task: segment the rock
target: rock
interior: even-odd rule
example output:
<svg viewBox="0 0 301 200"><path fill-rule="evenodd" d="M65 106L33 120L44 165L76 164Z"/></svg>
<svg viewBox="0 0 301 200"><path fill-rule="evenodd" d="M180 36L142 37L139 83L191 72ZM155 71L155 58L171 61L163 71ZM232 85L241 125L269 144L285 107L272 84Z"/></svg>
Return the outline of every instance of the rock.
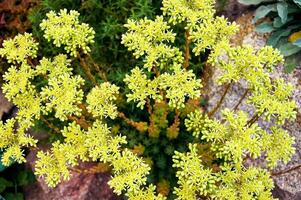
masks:
<svg viewBox="0 0 301 200"><path fill-rule="evenodd" d="M216 7L218 11L220 10L221 12L217 14L222 15L223 15L229 19L230 21L234 21L235 20L240 16L247 10L248 10L250 6L248 6L238 3L238 1L236 0L224 0L220 1L216 1Z"/></svg>
<svg viewBox="0 0 301 200"><path fill-rule="evenodd" d="M122 198L115 195L109 187L107 183L110 179L110 173L85 173L85 169L89 169L96 165L96 163L87 163L81 163L79 166L81 170L76 170L72 172L72 178L68 181L63 182L53 189L49 188L41 178L37 178L37 182L24 188L24 195L25 199L32 200L39 200L43 199L52 200L121 200ZM27 157L27 166L33 170L34 170L34 165L36 158L36 151L31 151Z"/></svg>
<svg viewBox="0 0 301 200"><path fill-rule="evenodd" d="M301 192L298 193L292 197L292 200L300 200L301 198Z"/></svg>
<svg viewBox="0 0 301 200"><path fill-rule="evenodd" d="M301 192L299 192L295 194L294 195L284 190L282 190L276 183L274 190L273 189L272 193L274 197L279 199L280 200L300 200L301 198Z"/></svg>
<svg viewBox="0 0 301 200"><path fill-rule="evenodd" d="M11 103L7 100L2 92L1 88L0 90L0 118L1 120L4 114L9 112L13 107L13 104ZM1 87L1 84L0 86Z"/></svg>
<svg viewBox="0 0 301 200"><path fill-rule="evenodd" d="M276 183L275 186L272 192L272 193L274 197L279 199L281 200L286 199L290 199L292 198L292 194L288 192L283 190L280 188L279 187Z"/></svg>
<svg viewBox="0 0 301 200"><path fill-rule="evenodd" d="M281 200L301 200L301 71L300 67L296 68L293 72L288 74L284 72L284 67L280 65L275 68L271 77L282 77L286 82L290 82L295 88L292 97L296 102L297 106L297 120L295 121L285 123L284 127L291 135L295 137L295 144L296 152L289 163L285 164L280 163L272 173L277 175L272 176L276 186L273 194ZM206 85L210 87L207 89L209 101L208 102L208 110L211 110L219 100L224 88L219 86L214 82L221 72L217 70L213 70L212 77ZM245 83L242 81L234 85L227 95L219 111L226 107L229 108L233 108L241 97L245 90ZM266 43L266 35L259 35L252 31L243 36L242 40L237 42L239 43L252 45L256 49L263 47ZM237 109L245 111L251 115L254 113L254 109L244 101ZM253 164L265 166L262 158L253 162ZM264 128L270 126L270 123L259 121L259 125ZM220 113L216 113L215 117L220 119ZM252 17L250 14L248 23L251 23ZM236 41L235 37L233 41ZM237 20L239 23L240 19ZM296 168L293 170L289 169Z"/></svg>

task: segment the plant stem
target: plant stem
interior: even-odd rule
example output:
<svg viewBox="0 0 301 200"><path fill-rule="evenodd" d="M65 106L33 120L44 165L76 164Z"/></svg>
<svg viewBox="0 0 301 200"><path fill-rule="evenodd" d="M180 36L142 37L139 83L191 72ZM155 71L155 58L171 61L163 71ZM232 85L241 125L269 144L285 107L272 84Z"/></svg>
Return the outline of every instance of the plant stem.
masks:
<svg viewBox="0 0 301 200"><path fill-rule="evenodd" d="M175 111L175 115L176 113L174 120L175 124L177 122L179 122L180 118L179 120L180 112L177 108Z"/></svg>
<svg viewBox="0 0 301 200"><path fill-rule="evenodd" d="M88 130L89 127L91 127L91 123L90 125L83 116L80 118L75 117L77 116L69 116L68 119L74 121L83 128L83 129Z"/></svg>
<svg viewBox="0 0 301 200"><path fill-rule="evenodd" d="M220 107L222 104L225 98L225 97L229 90L232 84L232 82L231 82L227 84L223 94L222 95L219 101L214 109L207 114L209 115L207 116L212 117Z"/></svg>
<svg viewBox="0 0 301 200"><path fill-rule="evenodd" d="M249 89L246 89L246 90L242 96L239 101L235 106L233 109L233 111L236 111L238 109L239 105L240 105L247 95L249 91Z"/></svg>
<svg viewBox="0 0 301 200"><path fill-rule="evenodd" d="M74 167L67 168L70 170L76 173L83 174L94 174L103 173L107 172L111 170L111 166L107 163L97 163L97 164L92 166L88 168L80 169L82 168L72 168Z"/></svg>
<svg viewBox="0 0 301 200"><path fill-rule="evenodd" d="M100 65L94 61L94 60L89 53L88 55L87 53L87 56L90 60L92 63L94 68L97 72L100 77L105 81L108 81L106 74L106 72L103 66L102 68L102 65Z"/></svg>
<svg viewBox="0 0 301 200"><path fill-rule="evenodd" d="M78 56L80 63L86 74L88 78L95 86L98 85L95 78L92 74L90 68L86 62L80 55L79 53Z"/></svg>
<svg viewBox="0 0 301 200"><path fill-rule="evenodd" d="M123 119L124 122L129 125L133 127L139 131L139 132L143 132L145 131L144 128L145 128L144 125L148 123L142 121L140 122L136 122L132 120L125 116L126 115L122 112L118 112L118 117L122 119Z"/></svg>
<svg viewBox="0 0 301 200"><path fill-rule="evenodd" d="M177 127L180 125L180 117L179 119L180 113L178 109L176 109L175 111L174 124L173 122L172 126Z"/></svg>
<svg viewBox="0 0 301 200"><path fill-rule="evenodd" d="M155 74L156 77L159 77L160 76L160 72L157 68L157 66L153 66L152 69Z"/></svg>
<svg viewBox="0 0 301 200"><path fill-rule="evenodd" d="M56 133L59 134L61 132L59 128L54 125L44 118L44 116L41 116L40 119L51 129Z"/></svg>
<svg viewBox="0 0 301 200"><path fill-rule="evenodd" d="M150 101L150 100L148 97L146 100L147 109L149 114L152 115L152 107Z"/></svg>
<svg viewBox="0 0 301 200"><path fill-rule="evenodd" d="M86 105L83 103L82 104L78 104L78 106L82 111L82 116L83 114L85 118L91 119L95 119L95 117L92 117L94 116L90 113L89 112L87 109Z"/></svg>
<svg viewBox="0 0 301 200"><path fill-rule="evenodd" d="M187 30L185 33L185 56L184 67L186 70L189 66L190 54L190 50L189 45L190 47L189 31Z"/></svg>
<svg viewBox="0 0 301 200"><path fill-rule="evenodd" d="M299 169L300 167L301 169L301 164L298 165L286 170L278 172L272 172L271 175L274 176L278 176L291 172Z"/></svg>
<svg viewBox="0 0 301 200"><path fill-rule="evenodd" d="M87 110L86 105L82 104L79 104L78 106L82 111L82 117L80 119L74 116L67 117L70 118L68 119L74 121L82 127L82 128L87 129L92 126L86 121L86 118L90 118L88 117L95 119ZM118 117L122 119L126 124L130 125L135 128L139 131L141 131L140 128L143 122L136 122L132 120L127 117L126 116L123 112L118 112Z"/></svg>
<svg viewBox="0 0 301 200"><path fill-rule="evenodd" d="M211 66L207 63L204 63L204 64L202 72L202 78L201 76L203 87L201 88L201 92L202 96L206 97L208 95L208 91L210 79L212 75L212 70Z"/></svg>
<svg viewBox="0 0 301 200"><path fill-rule="evenodd" d="M250 127L261 117L263 113L260 114L260 115L257 113L247 122L247 126Z"/></svg>
<svg viewBox="0 0 301 200"><path fill-rule="evenodd" d="M93 65L95 69L98 73L98 74L104 81L108 81L106 74L103 69L102 71L101 68L103 67L99 67L101 66L93 61Z"/></svg>

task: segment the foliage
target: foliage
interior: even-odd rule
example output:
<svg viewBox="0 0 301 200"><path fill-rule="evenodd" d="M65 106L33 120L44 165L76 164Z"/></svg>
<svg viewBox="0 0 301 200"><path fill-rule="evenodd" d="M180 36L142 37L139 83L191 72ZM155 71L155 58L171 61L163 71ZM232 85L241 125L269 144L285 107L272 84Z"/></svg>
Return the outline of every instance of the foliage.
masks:
<svg viewBox="0 0 301 200"><path fill-rule="evenodd" d="M92 48L91 55L93 59L98 62L101 69L101 73L107 74L107 79L115 83L122 83L125 74L136 61L128 53L125 47L121 43L121 34L127 29L123 26L127 21L129 19L137 19L141 17L152 17L160 10L161 1L139 0L105 0L87 0L83 1L77 0L42 0L39 7L38 6L29 13L29 19L32 24L33 33L41 45L40 55L55 56L59 52L63 53L62 48L57 48L46 40L43 36L44 34L40 27L40 23L46 18L46 13L53 11L58 12L62 9L73 10L77 10L80 15L79 17L81 21L90 25L95 30L94 44L86 47ZM67 30L63 30L64 33L68 32Z"/></svg>
<svg viewBox="0 0 301 200"><path fill-rule="evenodd" d="M23 200L24 198L23 194L22 193L22 187L31 184L35 182L35 177L32 171L25 169L24 165L11 165L11 166L0 172L1 177L0 178L0 199L11 200Z"/></svg>
<svg viewBox="0 0 301 200"><path fill-rule="evenodd" d="M264 0L239 0L240 3L248 5L255 5L257 6L254 17L254 23L257 23L256 31L262 33L271 33L267 42L267 44L272 46L278 48L281 52L286 57L286 71L289 72L293 70L300 60L301 40L301 25L299 21L301 13L301 2L298 0L288 0L282 1L274 0L270 1ZM267 17L271 19L267 21L262 19Z"/></svg>
<svg viewBox="0 0 301 200"><path fill-rule="evenodd" d="M0 149L4 151L2 161L7 165L12 161L25 162L23 148L36 146L38 141L27 135L26 131L40 119L63 139L54 141L50 150L38 152L38 160L35 167L36 176L44 177L47 184L52 187L71 177L69 170L77 165L79 161L95 161L107 163L112 167L112 178L108 183L117 195L122 194L133 200L141 199L184 199L191 200L200 198L217 199L272 199L271 192L273 185L269 170L259 166L245 165L245 160L249 158L257 158L264 155L270 169L274 168L278 161L288 162L294 151L293 145L294 139L281 127L286 120L293 120L296 115L296 104L290 98L293 88L281 79L273 79L270 75L275 65L284 61L278 50L268 47L256 50L249 46L232 46L229 40L238 28L235 23L230 23L223 17L215 17L214 0L164 0L162 8L163 14L152 19L128 20L125 26L128 30L122 37L122 43L140 60L124 79L124 84L119 87L92 73L98 67L88 52L94 32L89 25L81 23L77 12L62 10L57 13L52 11L41 25L50 41L65 47L66 54L59 54L51 58L43 57L22 59L8 70L4 77L5 83L3 90L8 98L18 106L19 110L16 117L0 124ZM220 69L221 73L217 82L227 88L216 106L210 112L204 112L201 107L201 93L202 83L193 69L191 63L198 57L205 58L208 65ZM241 80L245 80L248 94L244 96L255 111L252 116L235 108L222 109L222 118L214 118L215 114L219 109L228 90ZM32 49L23 47L30 46L34 39L22 40L29 35L20 35L11 40L16 43L25 42L21 45L16 45L17 51L29 56ZM73 28L61 38L54 34L54 27L63 25L68 29ZM259 119L273 124L270 128L264 129L257 123ZM7 56L5 52L12 51L11 46L4 46L0 52L2 56ZM183 34L176 34L172 29L181 30ZM19 56L10 58L14 63ZM78 32L83 27L87 30ZM183 49L177 45L185 45ZM88 40L82 40L88 35Z"/></svg>

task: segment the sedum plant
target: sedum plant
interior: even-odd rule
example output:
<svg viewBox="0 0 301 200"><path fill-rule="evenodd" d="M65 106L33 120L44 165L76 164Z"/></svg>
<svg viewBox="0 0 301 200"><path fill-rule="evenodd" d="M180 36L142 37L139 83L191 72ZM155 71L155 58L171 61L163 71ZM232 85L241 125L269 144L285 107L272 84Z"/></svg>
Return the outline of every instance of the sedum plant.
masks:
<svg viewBox="0 0 301 200"><path fill-rule="evenodd" d="M79 20L87 24L94 29L95 32L94 43L88 47L92 50L88 53L97 63L101 70L92 70L92 73L98 73L97 78L107 79L112 83L118 83L119 87L123 83L123 79L125 75L136 60L132 58L125 47L121 43L121 35L126 29L123 25L125 24L128 18L133 18L138 19L145 16L151 17L160 11L161 1L139 0L105 0L87 0L83 1L79 0L39 0L39 5L30 10L28 17L32 26L32 32L39 43L40 48L39 55L47 56L51 57L64 52L64 47L58 48L53 44L48 42L44 37L44 32L41 28L40 25L48 12L53 11L58 12L62 9L72 10L76 10L80 13Z"/></svg>
<svg viewBox="0 0 301 200"><path fill-rule="evenodd" d="M108 183L117 195L124 195L131 200L156 199L181 199L186 200L201 199L255 199L264 200L273 199L271 192L273 185L271 171L279 161L288 162L294 151L294 140L282 126L286 120L294 120L296 113L296 104L289 98L293 90L291 85L278 78L272 79L270 75L275 65L284 61L278 50L268 47L256 50L249 46L234 46L228 41L239 27L234 23L230 23L223 17L215 17L214 0L164 0L162 8L163 14L153 19L128 20L125 26L128 30L122 37L122 42L142 64L134 67L124 79L127 103L122 100L123 96L119 94L120 87L106 81L95 80L90 70L94 67L85 59L90 59L88 54L95 32L86 24L79 23L77 11L62 10L58 13L50 12L41 24L41 28L45 31L45 37L56 45L65 46L66 54L59 54L52 58L36 58L38 45L30 34L20 35L5 42L0 50L0 54L13 64L3 77L5 81L3 88L7 98L19 108L17 116L0 124L0 149L4 151L1 161L8 166L12 161L25 162L24 148L37 146L38 141L28 134L26 130L35 125L36 120L41 120L64 139L52 142L51 150L38 152L35 172L37 176L42 176L50 187L54 187L62 181L70 179L70 170L81 161L92 161L108 163L112 168L112 178ZM209 65L222 71L216 82L226 87L220 99L212 110L205 111L201 108L202 82L190 67L191 59L207 53L204 57ZM247 88L245 93L233 108L221 109L222 117L216 117L229 90L241 81L245 81ZM138 119L131 119L122 112L123 104L136 104L137 111L142 110L144 114ZM156 175L155 167L167 170L173 178L160 177L151 182L151 177ZM253 116L237 108L244 99L254 108ZM265 158L267 167L246 164L247 159ZM72 65L79 62L85 74L77 74ZM128 132L119 131L118 126L125 124L132 129ZM271 126L265 129L258 123L259 120L270 122ZM164 152L170 157L164 162L163 153L157 148L161 145L165 147ZM184 37L184 48L178 45L178 37ZM85 78L91 79L93 86L87 89ZM174 34L173 29L182 29L182 35ZM132 142L141 138L145 138L144 144ZM61 30L63 34L56 34L56 30Z"/></svg>

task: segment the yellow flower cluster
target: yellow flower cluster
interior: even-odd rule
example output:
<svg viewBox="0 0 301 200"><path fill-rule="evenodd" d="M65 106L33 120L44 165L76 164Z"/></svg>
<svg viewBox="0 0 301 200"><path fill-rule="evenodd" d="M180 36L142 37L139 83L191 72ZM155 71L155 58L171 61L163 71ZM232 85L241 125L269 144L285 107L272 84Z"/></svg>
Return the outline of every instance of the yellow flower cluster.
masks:
<svg viewBox="0 0 301 200"><path fill-rule="evenodd" d="M234 168L230 165L226 165L221 167L221 172L217 176L220 181L218 189L212 194L213 199L222 200L250 200L254 199L271 200L276 200L272 196L271 192L270 192L273 188L273 181L270 177L270 173L264 169L254 167L244 168Z"/></svg>
<svg viewBox="0 0 301 200"><path fill-rule="evenodd" d="M124 81L132 93L127 94L128 101L133 101L138 102L137 107L143 108L146 102L147 98L152 99L159 101L163 99L163 97L160 91L165 91L169 106L173 108L181 108L185 107L185 97L196 98L200 96L200 90L202 86L200 79L196 79L195 74L190 70L177 70L173 73L165 73L154 79L153 80L147 79L147 77L142 70L137 67L130 71L133 73L130 75L126 75Z"/></svg>
<svg viewBox="0 0 301 200"><path fill-rule="evenodd" d="M186 42L191 43L195 56L209 48L209 64L220 69L222 73L218 80L219 84L234 84L242 80L247 82L248 91L247 100L255 109L256 113L252 117L242 111L223 109L221 119L213 119L211 115L197 111L190 113L185 122L188 131L192 131L197 141L205 142L214 157L222 162L216 167L205 165L197 149L198 144L189 144L189 152L175 152L173 159L173 167L177 169L178 186L173 190L178 199L196 200L200 195L213 199L262 199L267 200L272 199L270 191L273 185L268 172L258 167L244 166L244 159L248 156L256 158L264 154L269 167L273 168L279 160L287 163L294 151L293 145L294 140L281 126L286 119L294 119L296 114L295 109L296 105L290 98L293 88L281 79L272 79L269 74L273 66L284 60L279 52L268 46L256 51L250 46L232 47L228 39L237 30L237 25L228 23L224 17L215 17L212 0L163 0L163 14L169 17L169 22L164 21L163 16L157 16L155 20L145 19L138 21L129 20L125 26L129 29L122 37L123 44L138 58L144 56L144 66L135 68L123 79L130 91L126 100L137 102L138 107L143 108L146 103L150 104L155 101L154 112L161 113L157 116L150 116L157 124L148 126L147 122L139 122L145 130L149 129L150 135L158 136L158 127L165 128L170 139L174 138L182 131L178 125L183 116L179 109L185 107L186 100L199 98L202 85L196 75L183 64L189 64L189 48L185 53L185 62L181 49L174 46L176 38L170 26L184 23L186 31ZM50 113L62 121L77 119L60 131L65 140L52 143L51 151L38 153L38 160L36 164L36 174L45 178L47 184L54 187L62 180L68 180L70 176L69 168L77 165L79 161L99 161L111 164L113 174L109 184L117 194L124 194L131 200L162 200L167 198L155 193L156 189L154 185L146 186L147 176L151 168L138 156L123 146L127 143L126 138L112 133L104 118L109 117L113 119L117 116L117 108L114 102L117 98L119 87L106 82L92 88L86 96L82 88L85 79L72 74L71 62L66 55L61 54L52 58L42 58L36 67L30 66L27 59L36 56L37 46L29 33L3 42L0 55L7 58L9 62L15 63L4 76L3 90L7 98L19 107L17 117L0 123L0 150L4 152L2 162L7 166L14 160L25 163L22 147L35 146L37 141L26 134L26 130L32 126L35 120ZM86 24L81 24L78 19L79 13L74 11L61 10L58 14L51 12L47 14L47 19L43 20L41 27L45 32L45 37L57 46L65 45L65 50L73 56L77 55L81 49L85 54L90 50L89 45L93 43L94 31ZM268 130L263 130L255 121L261 116L263 120L276 121ZM86 112L81 105L87 103L87 111L94 116L88 115L85 128L80 122L86 117L78 118L72 115L80 116ZM175 110L178 115L173 125L168 128L168 113ZM35 78L45 79L42 86L35 88L34 83Z"/></svg>
<svg viewBox="0 0 301 200"><path fill-rule="evenodd" d="M268 81L264 82L261 87L255 88L252 94L248 99L249 103L253 104L255 106L256 110L259 114L263 114L265 119L268 120L275 119L277 124L284 124L286 119L292 120L296 118L296 103L290 98L292 94L293 90L293 86L289 83L285 83L283 79L278 78L273 80L268 79Z"/></svg>
<svg viewBox="0 0 301 200"><path fill-rule="evenodd" d="M166 91L166 96L169 100L168 104L169 104L170 107L175 108L184 108L185 98L188 97L192 99L197 98L200 96L200 90L202 86L201 81L200 79L196 79L196 77L192 70L176 70L175 72L171 74L167 73L162 74L158 79L159 79L159 88L162 90Z"/></svg>
<svg viewBox="0 0 301 200"><path fill-rule="evenodd" d="M217 157L230 162L238 166L243 165L243 160L246 155L247 154L254 158L258 158L262 153L266 153L269 166L275 167L277 160L282 160L286 163L294 152L294 147L291 146L294 144L294 138L290 137L288 133L280 127L276 126L271 127L271 131L268 132L259 127L257 123L251 124L247 113L240 111L236 114L228 109L222 111L224 117L223 120L227 123L221 123L220 120L213 120L206 117L199 118L199 121L195 120L196 116L200 116L199 110L189 116L189 117L185 122L188 130L193 130L195 137L201 135L201 139L210 142L212 151L214 151ZM279 145L274 145L279 143Z"/></svg>
<svg viewBox="0 0 301 200"><path fill-rule="evenodd" d="M212 49L216 45L221 42L228 41L233 34L238 30L238 26L235 23L231 24L223 17L215 17L214 0L164 0L162 10L164 15L168 16L171 23L176 24L184 22L185 24L185 28L189 34L189 38L195 45L192 51L197 55L200 55L200 53L205 51L207 48Z"/></svg>
<svg viewBox="0 0 301 200"><path fill-rule="evenodd" d="M129 200L165 200L166 198L167 197L163 197L160 193L159 195L155 195L155 191L156 187L152 185L150 185L150 186L143 190L134 191L132 192L128 192L128 194L127 195Z"/></svg>
<svg viewBox="0 0 301 200"><path fill-rule="evenodd" d="M201 132L203 128L210 120L207 115L203 115L205 114L199 111L194 111L196 112L192 112L187 115L187 119L185 119L185 125L187 129L187 131L191 131L194 137L199 137L199 135Z"/></svg>
<svg viewBox="0 0 301 200"><path fill-rule="evenodd" d="M173 108L182 108L187 97L196 99L200 94L201 82L195 78L194 74L181 66L169 64L170 66L166 68L156 62L163 62L154 55L160 55L159 49L148 47L154 44L164 44L168 42L173 43L175 39L170 30L169 23L173 25L184 24L186 33L186 38L193 46L193 52L196 56L210 48L208 63L220 70L221 74L217 81L220 85L225 84L231 85L243 80L247 82L247 101L254 106L256 113L251 118L247 113L240 111L231 111L227 109L222 110L223 118L218 120L198 111L190 113L185 121L186 126L188 131L192 131L194 136L208 144L215 157L224 161L217 173L202 166L201 159L197 153L195 145L190 144L190 152L186 153L176 152L173 158L174 165L177 169L178 186L174 191L178 199L193 200L202 195L211 197L215 199L272 199L270 191L272 187L272 182L267 172L259 168L251 167L244 167L243 161L246 156L256 158L265 153L268 167L274 167L279 160L287 162L293 153L294 139L280 126L287 119L294 119L296 114L295 110L296 106L294 101L290 100L292 92L292 86L279 79L273 80L270 76L273 66L283 62L283 58L278 51L270 47L266 47L256 50L250 46L239 46L235 47L230 44L230 38L239 27L234 23L230 23L223 17L215 17L214 0L163 0L163 14L169 18L168 24L159 16L153 21L146 19L137 22L129 21L127 25L128 31L123 37L123 43L138 58L145 54L146 67L150 72L153 68L155 77L145 73L137 67L133 70L131 75L127 75L125 81L132 93L127 95L129 101L138 101L138 107L142 108L149 99L157 101L164 99L169 100L168 105ZM255 122L261 117L265 120L277 122L268 130L264 130ZM170 36L170 38L165 38L161 35L167 31L166 37ZM189 62L189 57L185 57L185 62ZM150 30L154 31L152 35L149 34ZM278 144L277 148L271 143ZM261 187L256 180L260 181ZM237 180L242 180L238 184ZM152 62L148 63L149 58Z"/></svg>
<svg viewBox="0 0 301 200"><path fill-rule="evenodd" d="M65 50L72 56L76 57L80 49L83 53L87 53L90 51L90 47L88 46L94 42L94 38L95 32L89 25L84 23L80 23L78 18L80 14L76 11L72 10L68 14L66 9L62 9L58 14L53 11L51 11L46 15L48 19L44 19L40 25L41 29L44 30L44 37L49 40L53 40L53 44L60 48L61 45L65 45Z"/></svg>
<svg viewBox="0 0 301 200"><path fill-rule="evenodd" d="M235 83L244 80L247 82L247 86L251 94L248 98L248 102L254 105L256 110L259 115L263 114L267 120L274 118L278 124L283 124L286 119L294 119L296 114L296 107L295 102L290 99L293 89L292 85L285 83L283 79L277 78L273 80L270 75L273 66L282 62L283 62L283 58L278 50L276 50L270 47L264 47L258 50L254 50L251 46L244 46L232 47L227 43L221 43L216 46L213 53L209 57L209 62L217 67L222 71L222 75L218 79L218 84Z"/></svg>
<svg viewBox="0 0 301 200"><path fill-rule="evenodd" d="M238 26L234 23L230 25L228 21L223 17L214 17L216 18L208 19L204 20L204 22L193 29L190 34L190 38L195 44L195 46L192 51L197 55L198 55L202 52L203 52L207 49L214 49L216 45L220 43L225 41L229 41L230 37L238 30Z"/></svg>
<svg viewBox="0 0 301 200"><path fill-rule="evenodd" d="M126 75L124 82L125 82L132 93L126 95L127 97L127 102L131 101L138 102L137 107L143 108L146 102L146 98L151 98L155 100L161 100L162 96L160 95L160 91L158 87L157 79L153 80L149 80L143 71L137 67L132 70L130 75Z"/></svg>
<svg viewBox="0 0 301 200"><path fill-rule="evenodd" d="M34 40L31 33L26 33L24 34L19 34L12 39L5 40L3 43L3 48L0 49L0 56L5 57L6 57L9 63L24 63L29 58L35 58L37 55L38 45Z"/></svg>
<svg viewBox="0 0 301 200"><path fill-rule="evenodd" d="M214 6L215 1L213 0L163 0L163 7L160 9L162 10L164 15L170 17L169 22L175 25L183 22L186 23L186 29L194 27L198 24L203 22L203 20L213 18L215 13Z"/></svg>
<svg viewBox="0 0 301 200"><path fill-rule="evenodd" d="M30 136L26 134L27 129L32 126L35 119L39 119L41 114L46 115L52 111L59 120L64 121L75 115L81 116L79 104L83 103L84 92L81 88L85 81L79 76L73 76L71 62L65 54L59 54L52 59L42 58L37 66L33 68L24 61L30 56L35 58L37 45L28 33L24 35L18 35L15 39L4 41L5 46L1 49L1 55L5 57L11 62L21 62L21 66L12 66L4 76L5 83L2 88L8 99L18 106L19 110L17 117L9 120L5 123L0 122L0 148L3 152L1 163L8 166L12 161L25 162L23 148L36 145L37 141ZM79 160L84 161L89 160L107 162L113 166L113 178L109 183L116 193L120 194L124 191L130 199L142 199L144 195L159 200L166 199L161 195L156 196L154 192L155 186L146 187L146 177L150 170L149 166L140 158L128 149L122 149L122 144L126 143L125 137L112 135L110 129L104 122L95 120L92 127L85 130L74 122L70 124L61 131L64 141L53 142L50 152L38 152L35 173L44 177L47 184L54 187L62 180L68 180L70 176L69 168L77 165ZM75 57L79 47L86 53L89 49L88 44L92 42L94 31L85 24L79 24L77 11L72 11L68 15L66 10L62 10L57 16L53 11L47 14L48 19L42 22L41 26L45 32L45 37L54 40L54 45L66 44L66 51ZM118 87L107 82L93 88L87 96L88 111L92 113L94 117L106 117L115 118L117 114L117 108L113 103L118 93ZM43 78L47 80L41 88L36 89L33 83L36 77Z"/></svg>
<svg viewBox="0 0 301 200"><path fill-rule="evenodd" d="M5 82L2 87L4 93L7 99L8 99L17 106L19 110L17 115L17 119L23 123L26 127L30 127L35 119L39 119L41 110L41 99L39 95L36 91L34 86L30 82L34 77L37 73L28 65L24 63L18 68L14 66L10 67L3 77Z"/></svg>
<svg viewBox="0 0 301 200"><path fill-rule="evenodd" d="M89 112L93 114L94 117L109 117L113 119L116 118L117 114L117 108L115 104L113 104L113 101L117 99L116 95L120 92L118 92L119 88L115 85L111 84L108 82L104 82L106 83L102 83L99 87L97 86L93 88L87 96L87 100L86 101L88 105L87 108Z"/></svg>
<svg viewBox="0 0 301 200"><path fill-rule="evenodd" d="M55 110L55 117L63 121L67 120L67 116L74 115L81 115L81 109L77 106L82 102L83 96L83 91L79 88L84 84L84 80L79 76L71 76L66 73L59 76L52 78L48 80L48 85L42 88L41 94L41 98L45 101L45 108L44 110L46 113Z"/></svg>
<svg viewBox="0 0 301 200"><path fill-rule="evenodd" d="M34 49L31 49L23 44L17 44L17 42L26 41L30 42L35 40L25 33L24 35L18 35L15 39L11 39L8 41L15 41L19 49L14 51L21 55L23 57L16 57L15 61L22 64L18 66L11 66L3 77L4 81L2 88L7 98L18 107L18 111L16 117L4 124L1 122L2 129L0 132L0 137L10 138L10 141L3 138L3 145L1 145L0 149L4 150L3 163L7 165L14 160L21 162L25 161L22 148L29 146L35 146L36 141L25 133L33 125L35 120L40 119L41 113L46 114L54 108L58 112L54 115L62 119L66 119L66 114L79 113L80 110L78 109L76 104L80 102L83 95L77 88L84 82L80 77L71 77L70 61L68 60L66 55L57 55L52 62L49 59L43 58L38 66L34 69L29 65L27 64L26 59L30 56L35 57L37 44L31 44ZM48 85L42 88L42 92L38 92L33 83L34 78L41 75L48 75ZM8 46L4 46L0 51L3 52L7 50ZM8 60L12 59L11 55L4 55ZM69 95L70 102L66 101L66 96L63 95ZM10 129L9 127L17 128L15 131ZM24 53L25 50L29 51L28 53ZM71 87L75 87L74 91ZM72 96L72 91L75 95Z"/></svg>
<svg viewBox="0 0 301 200"><path fill-rule="evenodd" d="M254 88L261 86L263 82L268 80L273 66L283 62L283 58L278 50L274 49L270 47L264 47L256 51L252 46L247 45L243 46L237 46L233 47L227 42L222 42L215 46L212 53L209 56L208 62L221 70L222 74L218 79L218 84L223 84L233 82L237 82L243 79L245 79L249 85L250 88Z"/></svg>
<svg viewBox="0 0 301 200"><path fill-rule="evenodd" d="M34 139L30 136L26 134L25 133L27 129L26 125L22 124L22 121L18 121L17 125L17 120L13 119L8 119L4 125L2 121L0 121L0 148L1 150L5 150L2 156L1 161L6 166L10 165L13 161L17 161L19 163L25 162L24 153L24 152L21 147L36 146L37 140Z"/></svg>
<svg viewBox="0 0 301 200"><path fill-rule="evenodd" d="M127 24L125 26L128 30L122 37L122 42L130 51L134 51L134 57L139 58L144 55L145 55L144 63L145 61L144 67L150 71L154 66L162 68L169 68L176 69L180 68L183 62L183 58L182 53L179 49L170 45L175 41L175 34L170 30L170 26L165 22L162 16L157 16L157 18L153 21L146 18L136 22L132 20L128 20Z"/></svg>
<svg viewBox="0 0 301 200"><path fill-rule="evenodd" d="M243 167L236 168L231 165L227 165L221 166L221 170L215 174L211 169L206 169L201 162L201 158L198 154L196 145L189 144L190 151L186 153L182 153L176 152L173 157L174 165L172 165L178 169L177 174L179 187L175 189L174 193L177 195L177 199L188 200L196 199L200 195L213 197L212 199L232 200L243 199L258 199L271 200L273 199L270 191L273 187L273 181L269 178L270 174L266 170L253 167L247 168Z"/></svg>
<svg viewBox="0 0 301 200"><path fill-rule="evenodd" d="M293 146L295 143L294 138L291 137L287 131L282 129L278 127L272 127L271 130L271 134L264 134L261 141L262 143L262 150L263 148L265 152L266 150L266 159L269 167L272 168L276 167L278 161L282 161L282 162L286 163L290 160L292 155L295 153L295 149Z"/></svg>
<svg viewBox="0 0 301 200"><path fill-rule="evenodd" d="M48 185L52 187L56 186L61 180L68 180L70 176L69 168L77 165L79 160L84 161L91 159L95 161L99 161L108 162L113 168L113 176L109 183L109 185L113 188L115 193L120 194L125 191L129 198L135 200L142 195L145 194L156 199L164 199L160 194L157 198L152 192L154 189L154 185L146 189L142 187L146 184L146 176L149 172L150 168L144 161L129 150L126 149L122 150L121 145L126 143L125 137L117 136L112 136L107 125L99 121L95 121L92 127L85 131L80 128L80 126L73 123L63 129L62 133L65 138L63 143L58 142L54 143L51 152L38 152L38 160L35 167L37 175L45 177L45 180Z"/></svg>
<svg viewBox="0 0 301 200"><path fill-rule="evenodd" d="M52 60L47 58L43 58L40 60L40 64L36 66L36 72L40 75L46 75L51 79L63 74L67 74L71 75L72 68L70 68L71 63L70 65L71 60L67 58L67 55L63 54L59 54L53 58L53 61L50 61Z"/></svg>
<svg viewBox="0 0 301 200"><path fill-rule="evenodd" d="M197 151L197 145L189 144L189 148L190 152L186 153L175 152L175 154L173 157L173 167L177 168L178 170L176 173L178 180L179 187L175 189L174 193L176 194L179 200L188 200L197 199L197 195L201 195L205 196L214 192L217 188L215 183L218 179L212 175L212 171L203 167Z"/></svg>

